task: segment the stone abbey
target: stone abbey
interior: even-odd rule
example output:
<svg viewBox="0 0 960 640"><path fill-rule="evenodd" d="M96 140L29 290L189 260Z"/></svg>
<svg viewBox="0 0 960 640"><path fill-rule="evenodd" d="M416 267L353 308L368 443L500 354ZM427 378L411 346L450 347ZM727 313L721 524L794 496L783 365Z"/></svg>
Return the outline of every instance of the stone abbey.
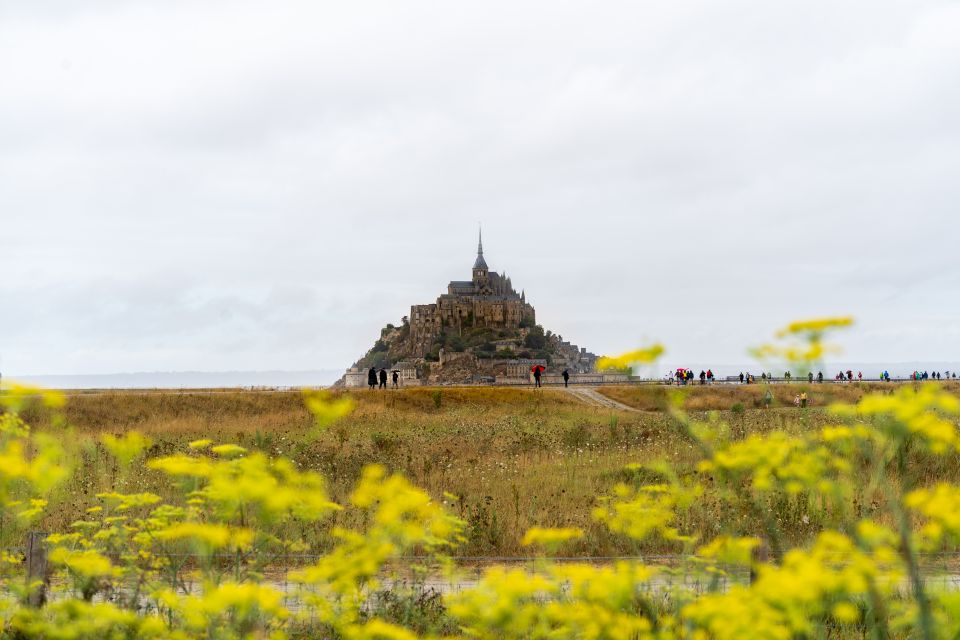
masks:
<svg viewBox="0 0 960 640"><path fill-rule="evenodd" d="M470 280L451 281L435 303L413 305L399 326L389 324L381 330L380 336L371 349L348 369L339 383L347 387L366 387L370 369L389 369L397 373L401 386L425 384L468 384L473 383L524 384L529 382L531 366L546 366L545 380L559 379L561 371L567 370L576 381L598 381L612 375L595 373L596 355L537 325L535 308L527 302L524 290L518 293L508 276L490 270L483 256L482 235L479 240Z"/></svg>
<svg viewBox="0 0 960 640"><path fill-rule="evenodd" d="M522 327L533 327L536 323L535 310L526 300L525 292L517 293L509 277L490 271L484 258L481 234L478 243L477 256L472 269L472 279L468 281L452 281L448 284L447 293L440 295L435 304L413 305L409 316L410 332L414 356L423 357L430 349L436 337L442 332L448 331L459 334L466 329L480 328L499 329L518 329Z"/></svg>

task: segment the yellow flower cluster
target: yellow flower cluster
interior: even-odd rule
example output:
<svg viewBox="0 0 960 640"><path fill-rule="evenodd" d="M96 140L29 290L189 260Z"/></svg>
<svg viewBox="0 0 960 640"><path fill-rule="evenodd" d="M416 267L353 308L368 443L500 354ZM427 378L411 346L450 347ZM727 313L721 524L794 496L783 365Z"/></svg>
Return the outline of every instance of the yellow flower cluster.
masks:
<svg viewBox="0 0 960 640"><path fill-rule="evenodd" d="M606 356L599 358L596 367L601 370L618 369L627 369L639 364L646 364L655 362L665 351L662 345L658 344L652 346L631 351L615 356Z"/></svg>
<svg viewBox="0 0 960 640"><path fill-rule="evenodd" d="M555 565L540 574L531 574L519 569L509 570L497 567L487 571L476 587L453 595L448 599L450 612L464 628L468 637L488 639L564 638L617 639L627 640L653 637L653 615L647 617L640 612L654 613L652 594L644 585L656 575L654 570L634 562L619 562L612 566L599 566L587 564Z"/></svg>
<svg viewBox="0 0 960 640"><path fill-rule="evenodd" d="M622 483L614 486L613 495L599 498L600 505L593 511L594 519L605 524L610 530L640 541L656 534L667 540L687 542L690 538L681 535L672 524L676 515L676 509L689 506L696 497L702 493L702 488L698 486L687 488L674 485L646 485L636 489Z"/></svg>
<svg viewBox="0 0 960 640"><path fill-rule="evenodd" d="M578 528L549 528L533 527L526 532L521 543L524 546L540 546L550 551L554 551L562 545L573 540L578 539L583 537L583 531Z"/></svg>
<svg viewBox="0 0 960 640"><path fill-rule="evenodd" d="M794 322L776 333L776 337L787 341L783 344L766 344L749 350L757 360L776 362L803 374L820 367L825 356L832 353L838 353L838 349L823 342L828 331L850 327L853 323L853 317L828 317Z"/></svg>
<svg viewBox="0 0 960 640"><path fill-rule="evenodd" d="M948 417L960 414L960 399L934 384L925 384L916 389L909 386L901 386L892 395L874 394L864 397L856 407L836 406L832 410L840 416L874 418L877 426L887 435L895 440L912 436L934 453L941 454L960 450L960 445L955 422Z"/></svg>

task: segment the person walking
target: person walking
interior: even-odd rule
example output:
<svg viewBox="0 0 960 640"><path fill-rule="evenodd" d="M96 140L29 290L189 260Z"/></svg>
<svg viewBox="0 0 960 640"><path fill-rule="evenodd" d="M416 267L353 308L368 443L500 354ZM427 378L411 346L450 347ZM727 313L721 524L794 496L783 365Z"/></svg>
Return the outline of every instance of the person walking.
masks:
<svg viewBox="0 0 960 640"><path fill-rule="evenodd" d="M714 380L714 375L711 369L707 369L707 380L712 384Z"/></svg>
<svg viewBox="0 0 960 640"><path fill-rule="evenodd" d="M817 382L821 384L822 384L823 380L823 375L822 371L818 371L817 378Z"/></svg>
<svg viewBox="0 0 960 640"><path fill-rule="evenodd" d="M569 380L570 376L568 369L564 369L562 373L562 375L564 383L565 388L568 387Z"/></svg>
<svg viewBox="0 0 960 640"><path fill-rule="evenodd" d="M375 389L377 385L377 372L375 367L371 367L368 373L368 385L371 390Z"/></svg>
<svg viewBox="0 0 960 640"><path fill-rule="evenodd" d="M397 372L395 369L392 373L392 377L393 387L398 389L399 374L398 370Z"/></svg>
<svg viewBox="0 0 960 640"><path fill-rule="evenodd" d="M744 382L744 373L742 372L740 372L739 376L740 384L743 384Z"/></svg>
<svg viewBox="0 0 960 640"><path fill-rule="evenodd" d="M806 408L807 406L807 395L806 391L803 391L800 395L800 404L801 408Z"/></svg>
<svg viewBox="0 0 960 640"><path fill-rule="evenodd" d="M798 394L796 394L794 399L794 403L795 407L799 408L800 406L800 395Z"/></svg>
<svg viewBox="0 0 960 640"><path fill-rule="evenodd" d="M699 375L700 383L703 386L706 382L706 372L702 370L701 371Z"/></svg>
<svg viewBox="0 0 960 640"><path fill-rule="evenodd" d="M534 368L535 388L541 388L541 367L538 366Z"/></svg>
<svg viewBox="0 0 960 640"><path fill-rule="evenodd" d="M387 373L385 368L381 368L379 372L379 386L382 390L387 388Z"/></svg>
<svg viewBox="0 0 960 640"><path fill-rule="evenodd" d="M808 372L808 383L812 384L813 382L813 374L812 372Z"/></svg>

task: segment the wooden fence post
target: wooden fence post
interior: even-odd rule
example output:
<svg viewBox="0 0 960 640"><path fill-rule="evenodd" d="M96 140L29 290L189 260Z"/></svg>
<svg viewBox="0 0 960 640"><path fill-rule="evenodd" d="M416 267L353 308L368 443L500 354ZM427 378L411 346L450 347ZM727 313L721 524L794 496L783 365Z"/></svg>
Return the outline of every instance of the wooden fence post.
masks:
<svg viewBox="0 0 960 640"><path fill-rule="evenodd" d="M769 561L770 553L770 549L769 544L766 538L761 538L760 543L752 549L751 558L751 562L749 578L750 584L752 584L756 581L757 575L757 567L758 565Z"/></svg>
<svg viewBox="0 0 960 640"><path fill-rule="evenodd" d="M30 532L27 539L26 552L27 580L28 586L39 580L40 585L30 589L28 596L28 605L39 608L45 604L47 588L49 584L49 577L47 555L46 532Z"/></svg>

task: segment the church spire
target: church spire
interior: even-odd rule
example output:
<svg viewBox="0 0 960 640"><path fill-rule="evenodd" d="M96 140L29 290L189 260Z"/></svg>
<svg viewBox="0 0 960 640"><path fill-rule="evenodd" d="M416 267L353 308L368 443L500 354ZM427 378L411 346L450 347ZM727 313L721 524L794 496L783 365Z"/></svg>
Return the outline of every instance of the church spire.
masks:
<svg viewBox="0 0 960 640"><path fill-rule="evenodd" d="M478 269L489 270L483 256L482 237L482 227L479 231L479 236L477 256L476 260L472 269L476 270Z"/></svg>

